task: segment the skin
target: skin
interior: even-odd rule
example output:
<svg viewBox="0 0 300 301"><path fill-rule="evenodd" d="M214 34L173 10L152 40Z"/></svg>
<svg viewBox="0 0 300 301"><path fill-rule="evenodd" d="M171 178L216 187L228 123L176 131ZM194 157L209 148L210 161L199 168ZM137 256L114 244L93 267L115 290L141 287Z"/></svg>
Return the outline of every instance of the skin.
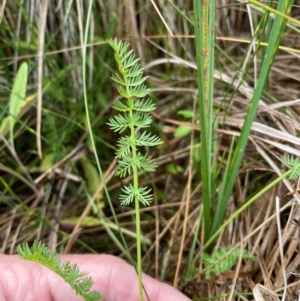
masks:
<svg viewBox="0 0 300 301"><path fill-rule="evenodd" d="M57 275L50 270L40 264L24 260L15 255L0 255L0 301L59 301L63 300L74 301L80 301L83 299L76 295L69 286ZM62 261L69 261L78 265L81 270L89 272L88 276L92 277L95 283L93 289L98 291L105 297L104 301L139 301L137 282L137 276L133 267L121 259L110 255L61 255ZM190 301L190 299L169 285L162 283L146 275L143 275L143 282L151 301Z"/></svg>

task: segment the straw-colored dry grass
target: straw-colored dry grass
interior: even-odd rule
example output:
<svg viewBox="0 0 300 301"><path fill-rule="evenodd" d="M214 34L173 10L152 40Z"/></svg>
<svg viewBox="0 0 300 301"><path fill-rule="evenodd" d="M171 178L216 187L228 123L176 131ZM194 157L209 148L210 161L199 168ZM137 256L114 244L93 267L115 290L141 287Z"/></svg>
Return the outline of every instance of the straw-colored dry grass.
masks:
<svg viewBox="0 0 300 301"><path fill-rule="evenodd" d="M107 184L121 227L130 231L135 231L132 208L120 208L117 197L122 183L113 176L116 165L113 148L116 137L104 124L111 115L110 106L116 92L109 78L115 64L104 39L114 36L130 41L149 78L153 98L157 100L157 109L154 114L154 128L165 144L153 151L158 167L156 174L142 178L144 183L154 188L154 201L151 207L142 209L142 230L147 242L144 246L144 270L154 277L169 282L193 298L220 296L217 300L252 300L254 288L268 294L282 294L286 276L288 296L286 300L297 300L300 287L300 278L294 275L300 263L300 229L297 223L300 219L298 184L286 180L266 193L229 224L217 240L215 247L229 244L250 250L257 258L255 263L240 261L234 270L225 272L209 281L203 279L201 253L203 249L203 232L197 238L196 267L200 272L186 280L185 275L189 258L189 254L201 208L201 191L200 160L192 151L199 143L198 113L193 120L177 115L178 110L194 110L197 90L196 83L195 46L192 26L166 1L154 1L168 28L163 23L151 0L133 1L98 0L94 5L88 51L88 94L99 155ZM48 7L31 6L31 1L24 1L23 13L15 1L4 1L0 6L0 37L2 41L0 59L1 117L6 115L9 92L20 61L26 60L30 67L30 77L27 95L38 93L27 107L15 132L15 151L7 142L8 135L1 134L1 201L0 233L1 253L14 254L17 244L39 239L47 243L48 247L63 253L105 252L125 257L103 227L103 223L114 225L99 177L96 188L89 174L95 170L85 170L84 157L95 167L86 126L82 96L81 51L87 7L85 1L72 1L56 6L58 1L43 1ZM231 201L227 210L227 217L252 196L288 169L279 158L286 153L298 157L300 153L298 133L300 128L299 50L299 35L289 29L284 37L282 46L291 47L290 51L282 49L278 52L266 89L270 93L261 100ZM244 55L251 36L249 12L258 19L260 15L235 1L225 0L218 3L216 32L218 45L233 61L218 51L215 67L215 115L219 123L216 132L217 142L214 163L224 170L223 152L229 149L232 137L239 134L253 91L254 82L260 69L261 49L253 63L249 63L254 54ZM174 1L189 18L193 17L192 1ZM193 129L193 133L182 137L173 137L178 125L184 125ZM251 65L244 79L234 63ZM134 255L135 239L125 235L130 249ZM277 196L280 200L281 213L276 213L275 202ZM294 18L299 18L299 7L295 6L292 13ZM88 203L87 192L91 193L95 208ZM276 214L280 215L280 235L278 234ZM46 164L45 160L50 154L53 160ZM102 217L102 225L97 218L95 211ZM276 300L275 296L271 297L264 296L265 300ZM65 75L59 76L59 71L65 71ZM283 249L284 259L279 255ZM42 24L43 13L46 23Z"/></svg>

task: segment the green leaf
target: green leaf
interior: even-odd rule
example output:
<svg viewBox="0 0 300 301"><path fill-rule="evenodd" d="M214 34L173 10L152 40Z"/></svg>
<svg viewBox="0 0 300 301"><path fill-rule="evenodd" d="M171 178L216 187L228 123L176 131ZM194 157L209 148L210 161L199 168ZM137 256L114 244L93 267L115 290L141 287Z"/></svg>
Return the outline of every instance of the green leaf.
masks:
<svg viewBox="0 0 300 301"><path fill-rule="evenodd" d="M33 51L31 52L36 53L38 50L37 44L33 43L32 39L31 38L30 42L26 42L21 39L18 39L18 46L17 46L20 50L23 49L21 50Z"/></svg>
<svg viewBox="0 0 300 301"><path fill-rule="evenodd" d="M121 87L123 86L118 86L117 88L120 95L121 95L125 98L142 98L149 94L150 90L146 88L145 84L140 86L134 87L128 87L128 89Z"/></svg>
<svg viewBox="0 0 300 301"><path fill-rule="evenodd" d="M112 107L118 111L120 111L125 112L130 111L133 109L130 106L125 104L119 100L115 100L113 103Z"/></svg>
<svg viewBox="0 0 300 301"><path fill-rule="evenodd" d="M156 167L155 160L151 159L151 157L147 157L147 154L143 155L140 153L138 153L137 156L136 162L135 162L138 169L140 170L144 170L150 172L151 172L155 171Z"/></svg>
<svg viewBox="0 0 300 301"><path fill-rule="evenodd" d="M129 67L138 66L139 68L139 65L137 65L137 62L140 61L140 58L134 59L135 57L135 55L131 55L127 62L123 59L122 58L123 67L125 70L131 68ZM140 68L141 72L142 72L142 70L144 69ZM131 53L133 52L131 49Z"/></svg>
<svg viewBox="0 0 300 301"><path fill-rule="evenodd" d="M291 170L291 172L288 177L290 180L294 180L300 177L300 160L297 158L292 157L294 156L283 156L282 159L290 168Z"/></svg>
<svg viewBox="0 0 300 301"><path fill-rule="evenodd" d="M128 156L124 156L121 161L120 159L118 163L118 168L116 172L116 176L123 178L129 174L131 174L133 167L135 163L135 161L128 153Z"/></svg>
<svg viewBox="0 0 300 301"><path fill-rule="evenodd" d="M129 69L128 65L123 65L123 68L126 69L126 74L124 76L126 79L126 83L128 84L127 80L131 78L139 78L143 75L143 71L144 69L137 63L132 64L131 62ZM142 83L141 81L140 85Z"/></svg>
<svg viewBox="0 0 300 301"><path fill-rule="evenodd" d="M11 144L13 147L13 132L14 128L17 118L22 106L22 104L25 98L27 86L28 68L28 64L25 62L23 62L18 71L12 90L10 97L9 104L9 109L10 117L9 115L10 123L10 136Z"/></svg>
<svg viewBox="0 0 300 301"><path fill-rule="evenodd" d="M181 125L179 126L178 126L174 133L174 136L175 138L180 137L186 136L192 132L190 131L192 131L190 127L186 127L186 126Z"/></svg>
<svg viewBox="0 0 300 301"><path fill-rule="evenodd" d="M159 137L155 136L150 133L143 132L142 134L138 133L136 136L135 145L140 146L155 146L160 144L163 142L161 142Z"/></svg>
<svg viewBox="0 0 300 301"><path fill-rule="evenodd" d="M172 175L183 174L184 170L181 165L175 164L168 164L166 167L166 169L167 173Z"/></svg>
<svg viewBox="0 0 300 301"><path fill-rule="evenodd" d="M133 126L136 127L143 128L148 127L151 125L152 121L152 117L147 113L133 113L132 115L126 114L123 115L119 114L109 119L109 122L107 123L113 131L121 133L129 127ZM116 104L120 107L123 107L118 104Z"/></svg>
<svg viewBox="0 0 300 301"><path fill-rule="evenodd" d="M126 76L126 83L129 87L133 87L140 86L148 77L149 76L142 77L142 73L140 74L138 74L137 72Z"/></svg>
<svg viewBox="0 0 300 301"><path fill-rule="evenodd" d="M84 171L85 177L87 180L87 188L90 195L93 195L96 191L98 187L101 180L100 181L100 177L96 168L91 162L88 158L84 158L80 160Z"/></svg>
<svg viewBox="0 0 300 301"><path fill-rule="evenodd" d="M36 101L36 94L28 96L22 101L21 108L21 109L18 115L18 119L19 118L25 114L31 107L32 103ZM2 121L0 128L0 132L2 135L6 135L10 130L10 116L6 116Z"/></svg>
<svg viewBox="0 0 300 301"><path fill-rule="evenodd" d="M122 85L126 85L126 81L125 83L124 79L123 79L117 74L115 74L111 76L111 78L113 81Z"/></svg>
<svg viewBox="0 0 300 301"><path fill-rule="evenodd" d="M147 187L142 187L142 186L138 188L137 197L138 199L143 205L148 206L149 206L152 200L153 196L151 193L152 190Z"/></svg>
<svg viewBox="0 0 300 301"><path fill-rule="evenodd" d="M134 166L139 170L145 170L149 172L151 172L155 171L156 167L155 161L152 159L147 157L147 154L143 155L141 153L137 153L135 158L134 159L131 155L125 156L120 160L119 161L118 170L117 168L116 176L118 176L122 178L129 174L131 174L134 167Z"/></svg>
<svg viewBox="0 0 300 301"><path fill-rule="evenodd" d="M127 206L134 201L135 191L132 185L132 184L127 185L129 186L125 186L121 188L122 192L123 192L119 197L121 204L121 205L125 205Z"/></svg>
<svg viewBox="0 0 300 301"><path fill-rule="evenodd" d="M129 103L131 102L127 102L127 104L124 103L119 100L115 100L113 103L112 107L117 110L123 112L135 111L142 112L149 112L155 110L156 108L155 104L150 100L149 99L147 100L137 100L132 104Z"/></svg>
<svg viewBox="0 0 300 301"><path fill-rule="evenodd" d="M177 115L181 116L188 119L192 119L194 115L194 112L190 110L179 110L177 113Z"/></svg>
<svg viewBox="0 0 300 301"><path fill-rule="evenodd" d="M134 143L132 137L130 136L124 136L119 139L117 144L118 148L118 149L116 152L116 157L119 159L124 158L122 157L126 156L130 155L131 149L131 147L133 144Z"/></svg>
<svg viewBox="0 0 300 301"><path fill-rule="evenodd" d="M112 118L110 118L108 123L107 123L113 131L121 133L125 130L130 126L132 122L130 120L128 115L123 115L125 116L118 114L120 115L117 115Z"/></svg>
<svg viewBox="0 0 300 301"><path fill-rule="evenodd" d="M133 109L140 112L148 112L152 111L156 109L156 105L150 100L149 99L147 100L139 100L135 101L133 105Z"/></svg>
<svg viewBox="0 0 300 301"><path fill-rule="evenodd" d="M218 249L214 250L212 254L203 254L203 257L202 257L205 268L206 269L208 269L206 273L206 279L209 280L211 279L211 273L213 273L217 275L232 268L234 266L235 266L240 256L242 256L242 259L247 259L253 261L255 261L255 256L252 256L248 250L244 249L240 255L240 249L236 249L232 250L234 246L229 246L225 247L223 246ZM227 253L229 254L225 257L224 257Z"/></svg>
<svg viewBox="0 0 300 301"><path fill-rule="evenodd" d="M124 156L128 156L131 154L132 148L133 145L138 146L153 146L161 144L160 138L156 136L152 136L151 133L149 133L143 132L142 134L138 133L137 134L134 140L132 136L125 136L120 138L117 143L118 149L116 152L116 157L120 159L124 158Z"/></svg>
<svg viewBox="0 0 300 301"><path fill-rule="evenodd" d="M129 186L124 186L124 187L120 189L122 190L123 194L121 194L119 198L121 202L121 205L127 206L131 203L132 203L135 197L139 198L138 199L143 205L148 206L150 205L152 198L151 189L149 189L146 187L139 187L138 190L135 191L133 186L132 185L132 184L127 185Z"/></svg>
<svg viewBox="0 0 300 301"><path fill-rule="evenodd" d="M151 116L147 113L135 113L133 116L133 122L135 127L144 128L149 127L152 123L153 120Z"/></svg>
<svg viewBox="0 0 300 301"><path fill-rule="evenodd" d="M40 165L39 170L41 172L45 172L45 171L50 169L53 166L55 155L54 153L50 153L43 157L43 159Z"/></svg>

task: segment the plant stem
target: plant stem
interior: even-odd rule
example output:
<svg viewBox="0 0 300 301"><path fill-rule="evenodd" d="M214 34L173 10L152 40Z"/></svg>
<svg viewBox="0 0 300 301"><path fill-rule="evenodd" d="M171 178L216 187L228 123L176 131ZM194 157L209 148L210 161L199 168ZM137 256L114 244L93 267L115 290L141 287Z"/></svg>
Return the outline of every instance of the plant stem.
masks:
<svg viewBox="0 0 300 301"><path fill-rule="evenodd" d="M137 254L137 269L138 279L139 293L140 301L143 301L143 292L142 275L141 242L140 220L140 212L139 199L137 195L136 194L134 198L135 206L135 212L136 222L135 220L136 228L136 232ZM139 187L138 178L138 172L136 164L133 164L133 181L134 191L138 191ZM132 156L134 161L136 161L137 154L137 150L135 144L133 143L131 149L132 147ZM132 141L135 141L135 129L132 121L130 128ZM133 122L133 111L130 111L130 118Z"/></svg>
<svg viewBox="0 0 300 301"><path fill-rule="evenodd" d="M136 240L137 246L137 268L138 278L139 292L140 300L143 301L143 294L142 275L142 267L141 248L141 244L140 217L139 205L139 201L138 197L135 197L135 201L136 221L136 228L137 236Z"/></svg>

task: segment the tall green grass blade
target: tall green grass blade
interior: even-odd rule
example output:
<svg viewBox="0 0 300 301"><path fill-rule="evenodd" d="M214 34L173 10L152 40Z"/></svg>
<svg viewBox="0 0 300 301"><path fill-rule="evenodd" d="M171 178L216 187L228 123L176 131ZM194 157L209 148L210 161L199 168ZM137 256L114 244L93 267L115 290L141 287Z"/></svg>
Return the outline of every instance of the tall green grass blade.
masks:
<svg viewBox="0 0 300 301"><path fill-rule="evenodd" d="M214 235L220 226L225 213L229 198L230 198L234 184L239 168L245 149L251 129L251 127L255 117L257 107L262 94L272 65L281 40L283 35L287 20L280 15L276 15L270 36L264 59L262 65L257 85L254 92L240 136L231 162L226 180L225 190L221 200L218 205L217 210L218 213L215 217L211 231L210 236ZM280 0L278 4L277 10L282 14L288 15L290 13L294 0L287 1L285 0Z"/></svg>
<svg viewBox="0 0 300 301"><path fill-rule="evenodd" d="M281 17L287 21L291 21L290 22L299 26L300 26L300 21L292 17L291 17L283 11L281 11L278 9L273 9L273 8L258 1L254 0L248 0L249 3L254 4L254 6L262 8L267 11L274 13L276 16L280 16ZM292 0L292 2L291 4L291 0L288 0L284 2L286 2L287 6L293 6L294 0Z"/></svg>
<svg viewBox="0 0 300 301"><path fill-rule="evenodd" d="M278 15L286 19L288 22L286 25L288 28L296 32L296 33L300 33L300 30L297 26L300 26L300 21L294 18L295 17L288 16L284 14L279 12L271 7L263 4L263 3L253 0L249 0L249 4L251 7L252 8L262 14L266 11L267 11L271 12L270 17L271 18L273 19ZM244 0L237 0L237 2L241 3L245 3ZM296 26L293 25L291 24L295 24Z"/></svg>
<svg viewBox="0 0 300 301"><path fill-rule="evenodd" d="M15 124L17 120L18 115L21 109L23 102L25 98L27 86L28 68L28 64L25 62L23 62L19 69L15 79L9 102L9 109L10 131L10 139L12 147L14 145L13 136L13 132Z"/></svg>
<svg viewBox="0 0 300 301"><path fill-rule="evenodd" d="M201 132L201 173L203 185L203 191L202 191L204 211L205 233L205 241L209 238L211 227L211 184L212 140L212 116L213 94L213 80L214 58L214 36L215 14L215 1L201 0L203 1L194 0L194 9L195 25L197 66L200 116Z"/></svg>

